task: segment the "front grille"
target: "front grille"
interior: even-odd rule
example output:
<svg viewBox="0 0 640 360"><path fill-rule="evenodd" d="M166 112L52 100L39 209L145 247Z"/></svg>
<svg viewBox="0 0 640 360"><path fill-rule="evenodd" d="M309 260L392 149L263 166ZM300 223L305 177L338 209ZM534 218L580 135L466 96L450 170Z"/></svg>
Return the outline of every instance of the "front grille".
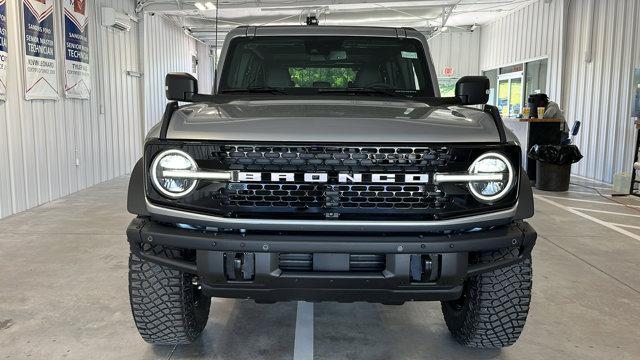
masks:
<svg viewBox="0 0 640 360"><path fill-rule="evenodd" d="M323 207L335 209L403 209L415 210L420 209L440 209L453 199L434 186L416 185L315 185L303 184L253 184L243 183L224 190L229 206L238 207L285 207L300 208Z"/></svg>
<svg viewBox="0 0 640 360"><path fill-rule="evenodd" d="M220 194L220 202L240 214L255 212L271 212L280 213L289 209L310 214L333 216L339 212L345 218L354 213L373 212L380 214L391 211L402 213L444 208L452 201L452 197L448 196L436 185L411 185L401 184L387 185L365 184L336 184L335 179L326 184L306 184L242 183L230 184ZM446 167L451 161L455 161L456 157L451 148L442 146L385 146L381 147L365 146L279 146L229 145L221 147L218 157L232 170L259 171L327 172L335 178L335 172L341 171L371 173L379 172L420 173Z"/></svg>
<svg viewBox="0 0 640 360"><path fill-rule="evenodd" d="M219 183L202 181L191 195L178 199L169 199L156 192L149 179L146 188L149 201L166 206L231 218L278 219L314 219L408 221L439 220L495 211L511 207L517 202L517 190L498 204L479 203L469 192L466 184L408 183L402 175L427 174L431 180L434 173L465 173L475 158L488 151L505 153L513 162L515 168L519 168L520 150L517 145L479 144L409 144L376 146L371 144L321 145L295 144L258 144L214 142L153 141L146 144L145 161L147 170L155 155L166 148L179 148L192 155L201 170L232 170L244 172L259 172L263 175L261 181ZM321 183L304 182L302 175L315 172L326 174L328 181ZM373 182L371 174L395 174L397 181L392 183ZM294 181L270 181L269 173L292 173L296 175ZM363 174L362 183L339 181L339 174Z"/></svg>
<svg viewBox="0 0 640 360"><path fill-rule="evenodd" d="M386 267L386 256L383 254L349 254L349 272L382 272ZM306 254L279 254L279 268L284 271L310 272L313 271L313 254L308 253Z"/></svg>
<svg viewBox="0 0 640 360"><path fill-rule="evenodd" d="M406 170L408 168L417 171L422 167L444 166L452 157L448 148L444 147L340 147L314 146L267 146L233 145L223 147L222 159L229 163L229 168L235 170L270 170L303 169L307 171L317 171L340 170L358 168L367 168L372 171L394 168Z"/></svg>

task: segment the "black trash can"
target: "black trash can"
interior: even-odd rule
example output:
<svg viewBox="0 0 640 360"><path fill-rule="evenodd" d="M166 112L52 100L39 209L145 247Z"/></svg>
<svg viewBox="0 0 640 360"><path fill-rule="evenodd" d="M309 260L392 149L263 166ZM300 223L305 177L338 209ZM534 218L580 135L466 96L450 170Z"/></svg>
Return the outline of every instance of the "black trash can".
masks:
<svg viewBox="0 0 640 360"><path fill-rule="evenodd" d="M572 164L560 165L553 164L537 160L536 165L537 176L536 183L536 187L541 190L548 191L566 191L569 189L571 169Z"/></svg>
<svg viewBox="0 0 640 360"><path fill-rule="evenodd" d="M578 148L574 145L534 145L528 153L528 157L536 161L536 187L541 190L548 191L567 191L569 187L571 170L571 165L579 161L582 157Z"/></svg>

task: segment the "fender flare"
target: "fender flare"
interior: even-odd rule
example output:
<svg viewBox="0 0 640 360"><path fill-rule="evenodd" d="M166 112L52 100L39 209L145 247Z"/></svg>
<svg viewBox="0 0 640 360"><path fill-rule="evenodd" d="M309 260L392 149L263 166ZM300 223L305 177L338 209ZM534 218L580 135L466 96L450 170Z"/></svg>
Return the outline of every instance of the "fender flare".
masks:
<svg viewBox="0 0 640 360"><path fill-rule="evenodd" d="M522 167L520 173L519 187L518 191L519 197L518 204L514 218L514 220L521 220L530 218L534 216L534 202L533 193L530 180L525 170Z"/></svg>
<svg viewBox="0 0 640 360"><path fill-rule="evenodd" d="M149 216L149 214L146 205L145 182L144 159L140 159L133 168L129 182L127 200L127 211L133 214L143 216Z"/></svg>

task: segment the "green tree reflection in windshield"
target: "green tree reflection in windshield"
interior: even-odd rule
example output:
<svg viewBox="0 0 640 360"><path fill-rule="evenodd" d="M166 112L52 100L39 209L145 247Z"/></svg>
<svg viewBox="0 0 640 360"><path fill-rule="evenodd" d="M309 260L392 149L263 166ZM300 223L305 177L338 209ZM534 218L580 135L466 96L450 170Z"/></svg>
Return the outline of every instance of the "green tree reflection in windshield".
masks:
<svg viewBox="0 0 640 360"><path fill-rule="evenodd" d="M351 68L336 68L338 67L324 68L315 67L301 68L289 68L290 75L295 87L311 88L312 87L321 87L321 85L328 85L332 88L347 88L350 82L354 82L356 77L356 72Z"/></svg>

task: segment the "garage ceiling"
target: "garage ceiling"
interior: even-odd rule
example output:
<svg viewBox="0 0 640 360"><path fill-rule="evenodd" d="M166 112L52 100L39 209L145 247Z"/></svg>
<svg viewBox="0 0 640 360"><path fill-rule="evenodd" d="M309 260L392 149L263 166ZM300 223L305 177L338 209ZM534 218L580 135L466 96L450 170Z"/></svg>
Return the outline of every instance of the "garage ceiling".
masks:
<svg viewBox="0 0 640 360"><path fill-rule="evenodd" d="M216 11L216 1L198 0L140 0L136 11L160 13L169 17L199 39L215 47L216 41L215 19L217 11L219 21L217 39L219 46L223 42L226 34L233 28L243 25L298 25L304 23L307 15L317 15L321 25L369 25L395 27L412 27L431 35L441 31L467 31L475 24L480 25L490 21L501 15L532 3L532 0L422 0L408 1L378 0L374 1L332 0L311 1L305 0L220 0Z"/></svg>

